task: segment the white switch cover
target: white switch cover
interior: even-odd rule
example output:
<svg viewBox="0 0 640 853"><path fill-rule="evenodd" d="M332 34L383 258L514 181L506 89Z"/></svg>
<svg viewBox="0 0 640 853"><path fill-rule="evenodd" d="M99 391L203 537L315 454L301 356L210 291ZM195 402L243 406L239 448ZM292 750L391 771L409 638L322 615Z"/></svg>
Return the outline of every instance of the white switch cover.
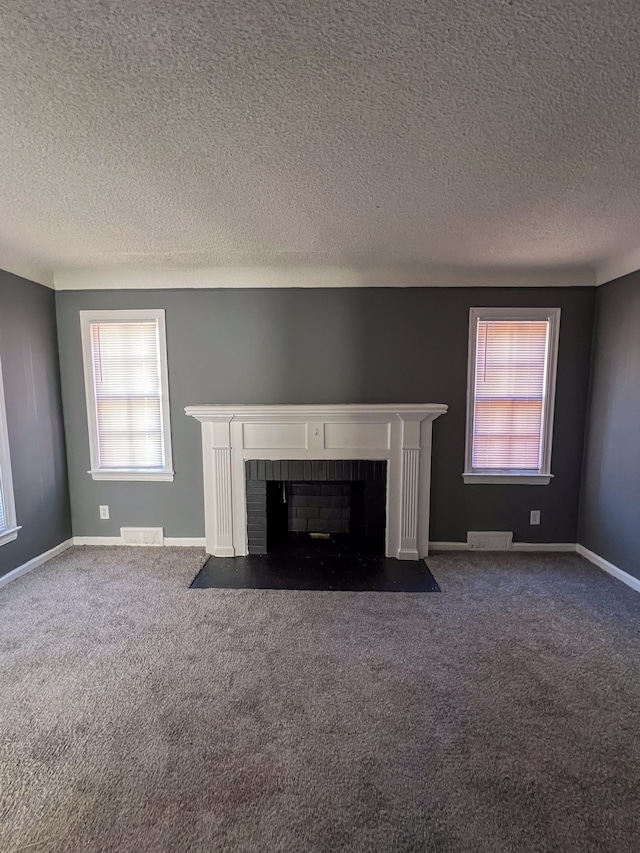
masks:
<svg viewBox="0 0 640 853"><path fill-rule="evenodd" d="M100 505L99 507L100 519L107 520L110 518L109 511L109 506L107 505Z"/></svg>
<svg viewBox="0 0 640 853"><path fill-rule="evenodd" d="M530 525L540 525L540 519L541 515L540 510L531 510L530 515Z"/></svg>

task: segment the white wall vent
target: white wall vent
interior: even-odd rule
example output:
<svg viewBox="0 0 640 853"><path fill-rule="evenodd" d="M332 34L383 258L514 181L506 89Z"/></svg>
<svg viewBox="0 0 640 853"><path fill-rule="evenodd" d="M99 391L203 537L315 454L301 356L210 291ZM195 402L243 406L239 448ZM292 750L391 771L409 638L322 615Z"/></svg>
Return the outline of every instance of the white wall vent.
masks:
<svg viewBox="0 0 640 853"><path fill-rule="evenodd" d="M486 531L480 532L468 531L467 536L467 550L503 551L512 549L513 532Z"/></svg>
<svg viewBox="0 0 640 853"><path fill-rule="evenodd" d="M122 545L139 546L162 546L164 543L163 528L135 527L120 527Z"/></svg>

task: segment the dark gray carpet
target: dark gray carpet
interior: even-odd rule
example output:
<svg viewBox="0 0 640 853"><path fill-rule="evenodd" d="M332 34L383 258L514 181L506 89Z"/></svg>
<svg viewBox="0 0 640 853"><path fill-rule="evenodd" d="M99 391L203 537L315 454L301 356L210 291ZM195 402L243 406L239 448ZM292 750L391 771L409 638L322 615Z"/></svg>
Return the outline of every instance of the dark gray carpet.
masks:
<svg viewBox="0 0 640 853"><path fill-rule="evenodd" d="M640 596L573 555L433 555L429 564L442 589L441 595L188 589L204 558L196 549L78 548L0 590L0 849L6 853L52 851L415 851L618 853L638 850L640 835Z"/></svg>

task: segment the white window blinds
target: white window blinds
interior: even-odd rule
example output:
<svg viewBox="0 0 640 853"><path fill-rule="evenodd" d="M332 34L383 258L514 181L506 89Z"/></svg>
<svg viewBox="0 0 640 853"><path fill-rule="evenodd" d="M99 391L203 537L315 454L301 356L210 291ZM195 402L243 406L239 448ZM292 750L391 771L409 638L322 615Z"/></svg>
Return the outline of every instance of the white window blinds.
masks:
<svg viewBox="0 0 640 853"><path fill-rule="evenodd" d="M483 319L478 317L475 340L475 363L473 395L471 464L473 471L506 471L541 472L543 464L547 399L551 322L547 319L518 320Z"/></svg>
<svg viewBox="0 0 640 853"><path fill-rule="evenodd" d="M159 325L157 320L94 320L89 323L91 363L95 411L95 459L91 465L101 470L165 470L166 464L164 425L168 413L164 412Z"/></svg>

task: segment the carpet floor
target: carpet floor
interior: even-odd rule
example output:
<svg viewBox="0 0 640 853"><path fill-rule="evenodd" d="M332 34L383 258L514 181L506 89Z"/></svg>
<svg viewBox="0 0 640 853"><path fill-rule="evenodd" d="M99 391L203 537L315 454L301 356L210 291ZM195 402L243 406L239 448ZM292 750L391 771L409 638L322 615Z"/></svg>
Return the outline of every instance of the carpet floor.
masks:
<svg viewBox="0 0 640 853"><path fill-rule="evenodd" d="M197 549L81 548L74 549L0 590L0 849L5 853L56 851L247 851L319 853L338 851L436 851L443 853L627 853L640 847L640 596L572 554L433 555L429 562L442 594L188 589L205 558Z"/></svg>

